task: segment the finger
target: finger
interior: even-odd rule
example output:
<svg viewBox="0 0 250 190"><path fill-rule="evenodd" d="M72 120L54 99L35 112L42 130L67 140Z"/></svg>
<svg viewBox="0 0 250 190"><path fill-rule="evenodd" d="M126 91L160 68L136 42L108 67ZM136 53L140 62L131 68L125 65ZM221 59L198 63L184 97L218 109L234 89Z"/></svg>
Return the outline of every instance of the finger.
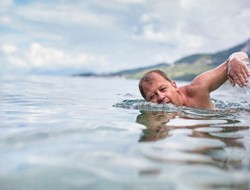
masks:
<svg viewBox="0 0 250 190"><path fill-rule="evenodd" d="M247 67L247 71L244 67L244 69L241 73L239 77L242 83L244 83L244 85L247 85L249 77L248 79L249 76L248 69Z"/></svg>
<svg viewBox="0 0 250 190"><path fill-rule="evenodd" d="M242 65L242 66L238 68L238 72L237 69L233 74L232 76L235 82L240 86L246 86L248 81L248 69L246 65Z"/></svg>
<svg viewBox="0 0 250 190"><path fill-rule="evenodd" d="M238 78L240 82L242 87L246 85L246 78L245 78L243 73L242 73L238 75Z"/></svg>
<svg viewBox="0 0 250 190"><path fill-rule="evenodd" d="M244 68L244 70L247 76L250 76L250 73L249 64L246 64Z"/></svg>
<svg viewBox="0 0 250 190"><path fill-rule="evenodd" d="M234 74L229 76L231 77L230 78L233 80L234 84L236 84L242 87L243 87L243 86L245 82L243 77L241 73L239 72L234 72Z"/></svg>
<svg viewBox="0 0 250 190"><path fill-rule="evenodd" d="M244 86L238 78L233 81L239 86L242 87Z"/></svg>
<svg viewBox="0 0 250 190"><path fill-rule="evenodd" d="M232 85L233 86L235 86L235 83L233 78L229 75L228 74L228 78L230 82Z"/></svg>
<svg viewBox="0 0 250 190"><path fill-rule="evenodd" d="M241 87L248 85L247 84L247 83L245 79L241 73L240 76L239 74L237 79L235 79L236 84L237 84Z"/></svg>

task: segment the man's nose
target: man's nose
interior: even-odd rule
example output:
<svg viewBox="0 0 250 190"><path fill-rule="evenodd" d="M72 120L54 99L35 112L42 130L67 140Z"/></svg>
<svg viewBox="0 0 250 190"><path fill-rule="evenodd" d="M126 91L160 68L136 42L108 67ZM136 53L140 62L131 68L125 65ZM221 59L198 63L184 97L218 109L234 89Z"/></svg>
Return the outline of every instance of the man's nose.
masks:
<svg viewBox="0 0 250 190"><path fill-rule="evenodd" d="M158 94L158 98L157 103L164 103L165 95L163 93L159 92Z"/></svg>

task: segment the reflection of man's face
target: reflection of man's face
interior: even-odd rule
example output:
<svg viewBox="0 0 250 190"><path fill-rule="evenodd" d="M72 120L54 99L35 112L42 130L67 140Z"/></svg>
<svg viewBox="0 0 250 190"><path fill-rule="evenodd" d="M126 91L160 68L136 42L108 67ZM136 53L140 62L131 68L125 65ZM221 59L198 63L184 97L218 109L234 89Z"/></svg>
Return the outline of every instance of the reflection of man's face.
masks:
<svg viewBox="0 0 250 190"><path fill-rule="evenodd" d="M176 114L174 113L168 113L161 111L142 111L140 115L137 116L136 122L140 124L142 124L147 127L147 128L143 130L143 133L139 141L153 141L164 138L167 136L168 136L169 129L166 125L166 124L170 119L174 118Z"/></svg>
<svg viewBox="0 0 250 190"><path fill-rule="evenodd" d="M142 124L149 128L154 128L162 126L165 126L167 122L171 119L175 117L176 114L174 113L167 113L163 111L142 111L140 115L137 116L136 122L140 124Z"/></svg>

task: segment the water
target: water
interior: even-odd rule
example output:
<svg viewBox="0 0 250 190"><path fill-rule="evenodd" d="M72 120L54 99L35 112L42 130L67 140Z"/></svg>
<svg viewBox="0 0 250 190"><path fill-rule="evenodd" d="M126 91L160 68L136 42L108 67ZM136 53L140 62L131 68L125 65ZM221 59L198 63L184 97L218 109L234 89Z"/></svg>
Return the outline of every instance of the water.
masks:
<svg viewBox="0 0 250 190"><path fill-rule="evenodd" d="M33 76L12 76L5 77L1 76L0 88L0 190L40 190L89 189L93 190L108 189L124 190L173 189L243 189L249 189L250 185L250 105L249 95L226 85L212 95L219 110L213 111L176 107L172 105L163 105L149 104L142 101L137 86L137 80L97 78Z"/></svg>

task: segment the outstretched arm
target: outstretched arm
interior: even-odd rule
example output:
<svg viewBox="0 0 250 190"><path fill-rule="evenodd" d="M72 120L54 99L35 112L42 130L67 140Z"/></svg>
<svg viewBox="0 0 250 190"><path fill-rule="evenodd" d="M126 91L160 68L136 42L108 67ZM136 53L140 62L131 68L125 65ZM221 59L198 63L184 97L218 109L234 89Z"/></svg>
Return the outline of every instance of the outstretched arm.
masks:
<svg viewBox="0 0 250 190"><path fill-rule="evenodd" d="M217 89L218 88L229 79L230 81L233 85L237 84L240 86L245 86L248 81L248 76L250 76L250 72L246 64L248 59L248 57L246 53L242 52L236 52L231 55L226 61L217 67L202 74L197 77L193 80L192 85L196 85L200 86L201 89L206 91L209 93Z"/></svg>

